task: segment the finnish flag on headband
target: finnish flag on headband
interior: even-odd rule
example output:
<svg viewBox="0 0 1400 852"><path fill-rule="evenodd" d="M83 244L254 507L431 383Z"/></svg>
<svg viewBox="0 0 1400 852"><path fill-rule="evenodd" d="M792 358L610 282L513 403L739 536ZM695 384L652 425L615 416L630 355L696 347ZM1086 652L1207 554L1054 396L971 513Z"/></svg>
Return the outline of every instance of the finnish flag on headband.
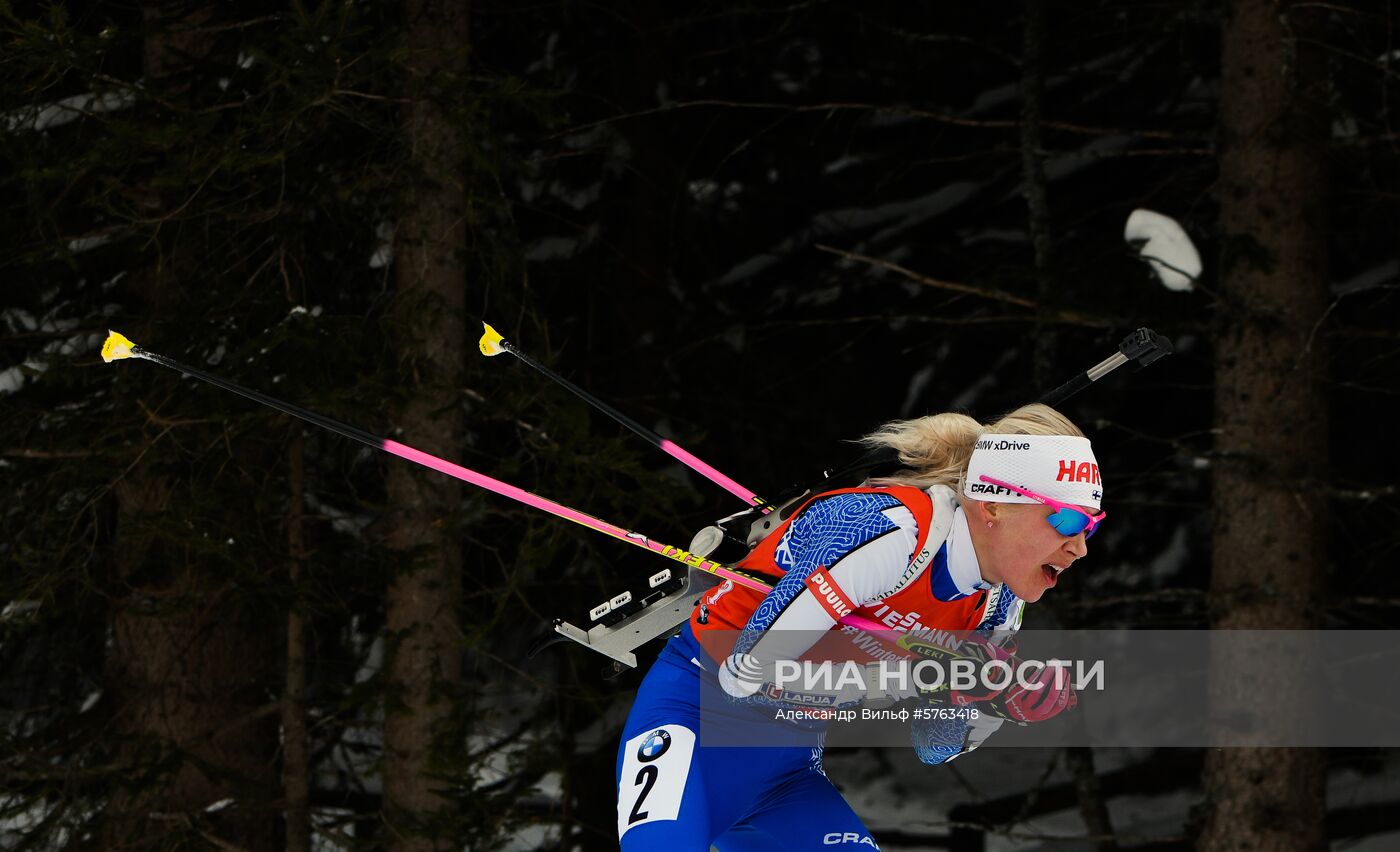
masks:
<svg viewBox="0 0 1400 852"><path fill-rule="evenodd" d="M984 434L977 439L962 492L969 498L988 502L1031 503L1036 501L1000 486L985 482L980 477L995 479L1062 502L1099 511L1103 492L1100 470L1088 439L1084 437L998 434Z"/></svg>

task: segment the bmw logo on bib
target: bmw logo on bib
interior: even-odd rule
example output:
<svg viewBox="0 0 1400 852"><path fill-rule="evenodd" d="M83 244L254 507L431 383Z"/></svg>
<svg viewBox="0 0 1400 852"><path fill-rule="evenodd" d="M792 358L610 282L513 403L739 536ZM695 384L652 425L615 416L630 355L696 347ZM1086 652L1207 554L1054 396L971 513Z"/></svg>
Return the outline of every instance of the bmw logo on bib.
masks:
<svg viewBox="0 0 1400 852"><path fill-rule="evenodd" d="M671 744L671 735L663 729L658 729L649 735L638 748L637 759L641 762L646 763L654 761L662 756L669 748Z"/></svg>

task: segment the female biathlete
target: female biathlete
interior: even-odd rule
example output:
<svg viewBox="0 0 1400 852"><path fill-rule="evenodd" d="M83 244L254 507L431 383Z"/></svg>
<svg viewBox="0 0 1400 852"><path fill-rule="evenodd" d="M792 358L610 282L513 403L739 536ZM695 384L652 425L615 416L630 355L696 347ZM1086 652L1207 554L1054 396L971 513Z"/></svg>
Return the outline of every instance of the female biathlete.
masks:
<svg viewBox="0 0 1400 852"><path fill-rule="evenodd" d="M930 630L974 631L994 657L999 640L1018 628L1024 604L1037 601L1087 549L1086 541L1101 520L1102 484L1089 441L1067 418L1045 405L1026 405L986 427L968 416L949 413L887 424L863 440L868 446L895 448L904 468L865 487L828 492L810 499L738 565L777 581L767 595L726 582L703 597L680 634L669 641L646 676L627 720L617 758L618 828L623 850L744 852L875 847L875 840L823 772L821 725L797 718L757 747L716 747L700 742L701 723L739 726L760 721L772 731L775 706L843 706L860 696L791 693L769 681L775 661L803 659L819 640L847 641L834 627L849 614L919 636ZM943 763L976 747L1007 718L1029 723L1050 718L1075 703L1067 683L1044 678L939 694L950 705L985 709L978 715L915 721L912 745L924 763ZM887 698L913 697L913 690Z"/></svg>

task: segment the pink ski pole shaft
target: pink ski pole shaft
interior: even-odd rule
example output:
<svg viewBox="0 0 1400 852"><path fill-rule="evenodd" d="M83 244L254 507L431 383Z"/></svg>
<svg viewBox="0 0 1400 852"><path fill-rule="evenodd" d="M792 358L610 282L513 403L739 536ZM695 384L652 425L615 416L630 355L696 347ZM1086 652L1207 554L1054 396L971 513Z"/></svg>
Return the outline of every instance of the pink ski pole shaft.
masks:
<svg viewBox="0 0 1400 852"><path fill-rule="evenodd" d="M771 591L771 585L719 563L708 560L677 547L659 542L637 533L418 449L365 431L144 349L113 331L103 346L102 355L105 361L136 358L152 362L229 391L327 430L564 519L568 520L681 563L759 591Z"/></svg>

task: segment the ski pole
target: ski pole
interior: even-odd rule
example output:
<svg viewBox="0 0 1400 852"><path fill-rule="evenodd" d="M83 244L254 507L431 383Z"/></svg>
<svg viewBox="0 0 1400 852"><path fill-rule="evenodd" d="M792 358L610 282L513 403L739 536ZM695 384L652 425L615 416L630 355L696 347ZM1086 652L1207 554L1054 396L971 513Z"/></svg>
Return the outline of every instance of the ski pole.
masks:
<svg viewBox="0 0 1400 852"><path fill-rule="evenodd" d="M1170 339L1161 336L1146 327L1137 329L1119 344L1118 351L1111 356L1042 396L1039 401L1044 404L1054 406L1099 380L1114 370L1130 361L1136 361L1143 368L1175 351Z"/></svg>
<svg viewBox="0 0 1400 852"><path fill-rule="evenodd" d="M144 349L113 330L104 343L100 354L105 362L133 358L150 361L229 391L327 430L556 516L745 587L764 592L772 590L770 584L720 563L711 561L674 546L655 541L642 534L634 532L415 448L367 432ZM849 616L841 622L863 629L887 629L880 625L855 616Z"/></svg>
<svg viewBox="0 0 1400 852"><path fill-rule="evenodd" d="M586 403L713 482L751 505L766 506L767 502L747 488L670 440L636 422L534 359L507 340L488 324L483 322L484 332L479 341L481 354L491 357L507 352L549 379L572 393Z"/></svg>

